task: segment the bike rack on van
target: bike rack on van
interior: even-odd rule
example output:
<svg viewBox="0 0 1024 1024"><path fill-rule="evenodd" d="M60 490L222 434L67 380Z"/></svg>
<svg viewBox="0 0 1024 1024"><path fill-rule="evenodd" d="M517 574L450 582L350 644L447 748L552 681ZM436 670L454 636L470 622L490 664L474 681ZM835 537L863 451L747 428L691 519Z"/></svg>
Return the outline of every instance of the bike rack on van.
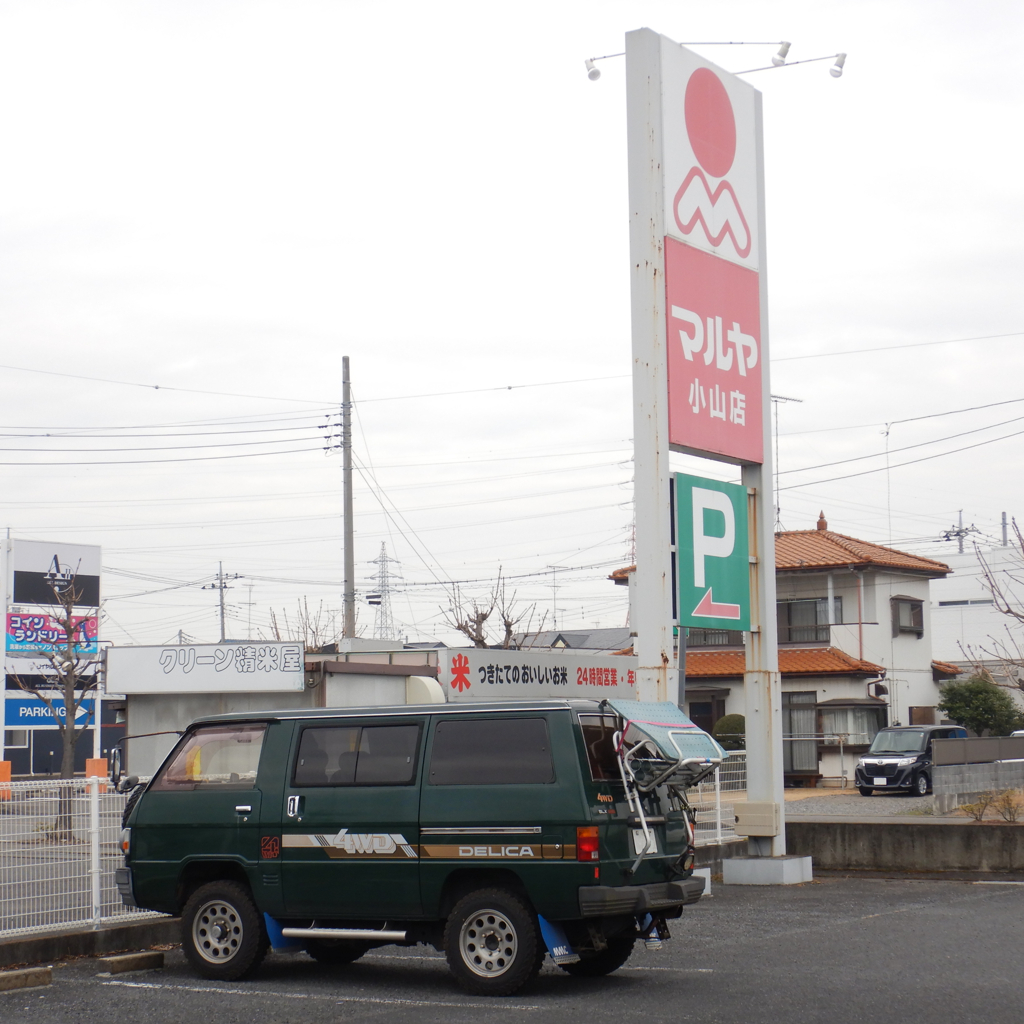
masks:
<svg viewBox="0 0 1024 1024"><path fill-rule="evenodd" d="M630 812L636 815L644 837L644 843L629 871L630 876L635 873L644 856L652 850L654 841L643 807L643 796L665 785L676 795L686 810L689 806L685 791L713 773L727 755L713 739L697 727L673 704L643 704L639 702L609 701L608 705L624 719L623 728L614 734L613 742ZM640 735L634 743L626 738L632 725ZM693 824L687 813L685 818L691 844ZM693 747L707 747L705 753L695 756Z"/></svg>

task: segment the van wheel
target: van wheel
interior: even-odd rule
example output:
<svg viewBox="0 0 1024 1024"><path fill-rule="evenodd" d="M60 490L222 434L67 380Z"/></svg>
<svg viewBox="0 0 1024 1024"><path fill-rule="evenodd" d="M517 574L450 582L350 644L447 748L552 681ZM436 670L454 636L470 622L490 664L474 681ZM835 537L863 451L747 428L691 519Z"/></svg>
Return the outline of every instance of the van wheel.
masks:
<svg viewBox="0 0 1024 1024"><path fill-rule="evenodd" d="M628 960L633 951L636 940L636 936L619 936L607 940L607 949L589 954L581 954L581 960L575 963L558 964L562 970L571 975L579 977L600 977L614 972Z"/></svg>
<svg viewBox="0 0 1024 1024"><path fill-rule="evenodd" d="M262 917L257 910L248 891L240 884L228 881L215 881L201 886L192 893L182 912L182 949L193 968L204 977L219 980L238 980L253 974L266 954L269 944Z"/></svg>
<svg viewBox="0 0 1024 1024"><path fill-rule="evenodd" d="M926 773L922 772L914 779L911 791L912 795L920 797L926 796L929 791L929 779Z"/></svg>
<svg viewBox="0 0 1024 1024"><path fill-rule="evenodd" d="M446 922L443 943L449 969L460 987L469 994L501 996L517 992L539 972L544 951L535 914L517 895L503 889L482 889L464 896L453 908Z"/></svg>
<svg viewBox="0 0 1024 1024"><path fill-rule="evenodd" d="M858 790L861 796L867 797L873 795L873 789L869 787L865 787L861 786Z"/></svg>
<svg viewBox="0 0 1024 1024"><path fill-rule="evenodd" d="M312 940L308 941L305 947L307 953L313 958L323 964L339 966L351 963L363 956L371 947L365 944L348 940Z"/></svg>

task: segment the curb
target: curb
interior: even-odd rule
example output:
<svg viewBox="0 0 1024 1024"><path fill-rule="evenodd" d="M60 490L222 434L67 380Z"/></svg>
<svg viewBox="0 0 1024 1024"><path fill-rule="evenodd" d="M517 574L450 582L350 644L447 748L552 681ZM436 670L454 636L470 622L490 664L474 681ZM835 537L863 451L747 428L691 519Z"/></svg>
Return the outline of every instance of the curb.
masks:
<svg viewBox="0 0 1024 1024"><path fill-rule="evenodd" d="M177 943L180 938L180 918L166 917L105 928L56 933L40 936L19 936L0 941L0 967L56 961L67 958L142 949L155 945Z"/></svg>

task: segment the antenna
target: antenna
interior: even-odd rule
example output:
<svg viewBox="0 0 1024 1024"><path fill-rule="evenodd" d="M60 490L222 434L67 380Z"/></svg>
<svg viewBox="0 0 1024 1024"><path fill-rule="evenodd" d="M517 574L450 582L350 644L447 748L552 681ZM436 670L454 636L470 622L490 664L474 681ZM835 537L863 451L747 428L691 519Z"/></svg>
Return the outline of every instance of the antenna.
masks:
<svg viewBox="0 0 1024 1024"><path fill-rule="evenodd" d="M775 528L776 533L780 532L782 527L781 520L781 507L779 495L779 404L785 402L803 403L803 399L772 394L770 398L774 405L775 435L775 506L776 517Z"/></svg>

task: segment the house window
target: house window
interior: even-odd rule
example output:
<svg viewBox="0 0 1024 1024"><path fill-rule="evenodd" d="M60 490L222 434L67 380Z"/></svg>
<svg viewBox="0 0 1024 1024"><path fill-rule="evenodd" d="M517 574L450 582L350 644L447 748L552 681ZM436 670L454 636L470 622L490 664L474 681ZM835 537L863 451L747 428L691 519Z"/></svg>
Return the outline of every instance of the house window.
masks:
<svg viewBox="0 0 1024 1024"><path fill-rule="evenodd" d="M904 633L915 634L918 638L922 637L924 632L923 617L923 601L908 598L898 597L891 599L892 621L892 636L896 637Z"/></svg>
<svg viewBox="0 0 1024 1024"><path fill-rule="evenodd" d="M817 695L815 691L799 692L782 692L782 710L784 771L788 773L816 773L818 768L817 741L815 737Z"/></svg>
<svg viewBox="0 0 1024 1024"><path fill-rule="evenodd" d="M743 631L692 628L687 630L687 648L718 646L738 646L743 644Z"/></svg>
<svg viewBox="0 0 1024 1024"><path fill-rule="evenodd" d="M4 744L5 748L27 748L29 744L29 734L27 729L22 729L18 730L8 730L4 732L5 740Z"/></svg>
<svg viewBox="0 0 1024 1024"><path fill-rule="evenodd" d="M780 642L829 642L828 598L805 599L777 602L778 631ZM837 624L842 623L842 598L835 596L833 622Z"/></svg>
<svg viewBox="0 0 1024 1024"><path fill-rule="evenodd" d="M884 708L879 706L858 706L840 707L832 706L820 708L822 734L826 737L824 743L837 745L841 736L845 746L869 745L884 724Z"/></svg>

